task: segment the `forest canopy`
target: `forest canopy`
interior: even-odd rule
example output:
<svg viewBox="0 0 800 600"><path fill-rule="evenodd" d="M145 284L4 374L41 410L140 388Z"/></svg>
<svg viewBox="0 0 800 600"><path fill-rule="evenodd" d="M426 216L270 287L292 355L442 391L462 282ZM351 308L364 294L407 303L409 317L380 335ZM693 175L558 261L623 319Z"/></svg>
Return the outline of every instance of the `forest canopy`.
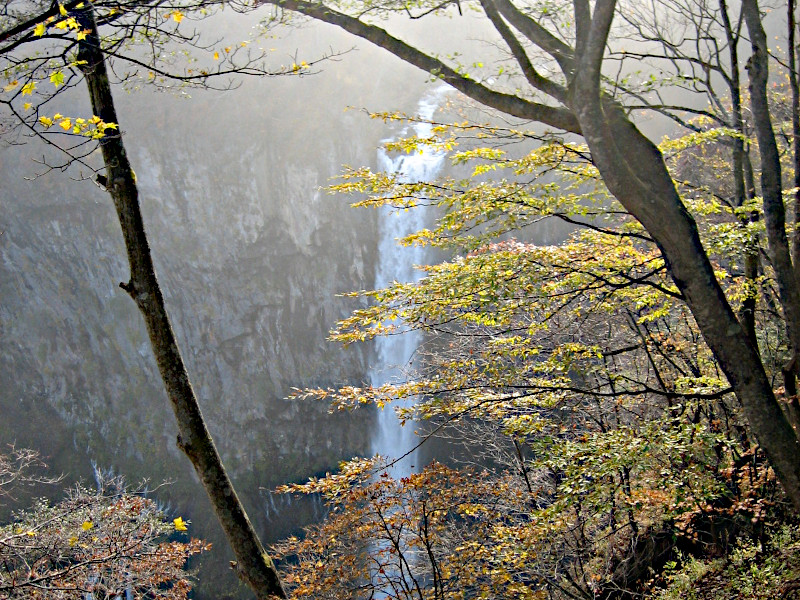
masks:
<svg viewBox="0 0 800 600"><path fill-rule="evenodd" d="M276 546L282 581L294 597L473 598L477 597L588 598L680 597L682 586L695 586L703 596L781 597L800 587L796 526L800 495L798 375L800 371L800 118L794 1L774 7L779 25L767 21L757 0L660 0L643 8L640 2L482 0L330 2L264 0L267 29L309 16L363 38L457 90L469 116L456 122L431 119L432 136L392 142L386 150L408 154L432 148L450 153L451 174L435 181L411 181L358 166L346 172L331 191L354 194L356 205L410 211L433 207L437 221L401 241L435 248L450 259L423 268L421 280L355 294L370 302L337 325L330 337L344 345L419 329L426 338L409 379L380 385L305 390L297 396L317 397L343 409L415 399L399 416L428 435L450 434L471 449L467 461L430 465L395 480L384 456L345 462L336 474L284 487L283 492L322 494L329 506L325 522ZM76 3L7 12L0 36L6 113L30 133L61 148L68 164L82 161L100 144L111 195L118 207L136 194L136 180L123 156L116 115L67 116L49 110L56 93L86 77L96 107L105 88L91 68L109 59L120 81L208 83L210 74L269 73L245 48L202 46L180 23L216 9L217 4L94 4L99 35ZM146 316L158 358L159 322L168 330L167 317L149 315L151 292L160 297L151 263L138 274L132 257L132 278L123 286ZM394 22L432 21L452 46L447 53L394 35ZM211 66L162 66L164 45L177 41L202 49ZM546 219L561 220L573 231L563 243L547 247L530 242L529 228ZM475 57L462 53L458 19L481 18L488 33ZM171 398L192 394L187 375L171 370L178 357L161 368ZM670 122L671 136L655 140L642 130L652 115ZM257 550L270 581L266 594L284 595L269 556ZM767 27L778 27L787 50L767 47ZM182 428L180 445L192 458L197 447ZM41 54L27 54L27 44L50 43ZM98 40L87 68L87 35ZM309 67L305 62L282 70L291 75ZM493 117L482 121L473 116L486 108ZM755 584L749 575L759 566L764 571ZM410 120L384 112L375 118Z"/></svg>

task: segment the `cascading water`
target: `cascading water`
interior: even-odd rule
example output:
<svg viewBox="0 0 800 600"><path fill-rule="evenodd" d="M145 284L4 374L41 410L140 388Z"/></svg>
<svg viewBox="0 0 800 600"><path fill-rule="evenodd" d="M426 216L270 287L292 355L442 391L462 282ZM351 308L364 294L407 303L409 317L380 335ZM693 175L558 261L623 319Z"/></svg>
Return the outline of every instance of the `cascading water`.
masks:
<svg viewBox="0 0 800 600"><path fill-rule="evenodd" d="M421 273L413 267L425 261L425 249L417 246L401 247L396 240L424 227L430 216L423 206L407 212L392 212L391 207L384 207L380 219L379 253L375 284L376 289L387 287L394 281L411 282L419 279ZM378 427L372 438L372 453L387 457L398 457L408 454L392 466L394 477L400 477L411 473L415 470L414 450L417 440L412 427L402 427L393 410L381 410L378 419ZM412 366L413 356L421 341L420 332L415 331L400 335L377 338L375 362L370 369L370 383L375 386L402 379L406 368ZM445 153L423 145L420 152L392 157L383 149L378 150L378 165L384 172L397 174L399 181L409 183L432 180L441 169L445 158ZM430 121L449 87L439 86L421 99L417 108L417 116L424 121ZM414 135L420 138L429 138L433 127L427 122L417 122L410 125L398 135L398 139Z"/></svg>

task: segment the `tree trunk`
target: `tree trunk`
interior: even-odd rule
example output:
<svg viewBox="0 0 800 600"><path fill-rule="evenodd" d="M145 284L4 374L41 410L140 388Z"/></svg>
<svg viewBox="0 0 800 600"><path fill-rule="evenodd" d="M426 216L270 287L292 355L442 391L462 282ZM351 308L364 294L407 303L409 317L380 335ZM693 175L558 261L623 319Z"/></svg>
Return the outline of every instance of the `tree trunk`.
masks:
<svg viewBox="0 0 800 600"><path fill-rule="evenodd" d="M217 517L237 558L237 573L252 589L259 599L286 597L273 562L267 554L235 492L204 421L169 320L154 269L138 201L138 191L119 131L108 130L100 143L106 171L106 187L113 200L122 230L131 271L130 281L119 284L132 298L143 315L153 351L178 424L179 433L177 444L190 459L210 499ZM96 24L91 9L86 9L76 16L89 34L80 44L78 58L88 86L94 113L107 123L118 123Z"/></svg>
<svg viewBox="0 0 800 600"><path fill-rule="evenodd" d="M800 351L800 287L795 276L786 229L785 207L783 203L780 160L770 115L766 90L768 78L768 54L765 35L757 0L743 0L742 9L750 36L753 52L747 66L750 77L749 86L752 116L758 142L761 165L761 191L768 244L792 348L792 369L797 372L797 356Z"/></svg>
<svg viewBox="0 0 800 600"><path fill-rule="evenodd" d="M727 41L730 65L729 88L731 99L731 116L729 125L741 136L733 138L732 159L731 166L735 192L735 207L742 207L746 201L753 199L755 194L753 187L747 184L745 164L747 160L744 138L744 122L742 113L740 73L738 51L739 34L733 29L728 12L727 0L719 0L720 12ZM759 247L757 234L749 235L744 250L744 275L746 282L746 295L742 302L739 318L753 346L758 347L756 332L755 315L757 295L757 280L759 263ZM758 213L740 216L740 222L743 227L758 220Z"/></svg>
<svg viewBox="0 0 800 600"><path fill-rule="evenodd" d="M795 0L788 0L787 11L788 51L788 66L792 103L791 117L792 127L792 157L794 172L795 199L793 243L793 255L796 277L800 282L800 83L797 65L800 49L796 42L797 25L796 18L796 5Z"/></svg>
<svg viewBox="0 0 800 600"><path fill-rule="evenodd" d="M786 231L785 205L783 201L780 156L771 120L767 93L768 75L768 51L765 33L757 0L742 0L742 10L751 40L753 53L747 65L750 77L749 86L752 116L758 142L761 165L761 191L768 243L791 347L791 354L788 364L784 366L784 376L787 380L797 374L800 369L800 286L796 276ZM792 422L796 425L800 419L796 388L793 381L786 388L788 399L787 410Z"/></svg>

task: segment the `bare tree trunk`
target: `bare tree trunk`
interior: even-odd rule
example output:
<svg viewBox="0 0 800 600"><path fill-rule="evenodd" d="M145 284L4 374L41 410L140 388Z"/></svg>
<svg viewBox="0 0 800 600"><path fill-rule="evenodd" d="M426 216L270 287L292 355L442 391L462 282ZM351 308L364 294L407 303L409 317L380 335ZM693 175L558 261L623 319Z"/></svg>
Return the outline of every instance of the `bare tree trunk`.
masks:
<svg viewBox="0 0 800 600"><path fill-rule="evenodd" d="M770 115L766 90L768 78L768 54L765 34L757 0L743 0L742 9L750 36L753 52L747 66L750 77L749 85L751 108L761 159L761 191L768 244L792 348L792 370L797 371L797 355L800 350L800 288L794 272L786 230L785 207L783 203L780 160Z"/></svg>
<svg viewBox="0 0 800 600"><path fill-rule="evenodd" d="M100 143L106 170L106 187L113 200L122 230L131 271L130 281L119 284L132 298L143 315L153 351L178 424L179 432L177 444L190 459L204 486L220 523L238 560L237 573L261 599L286 597L274 565L260 541L234 489L204 421L169 320L154 269L138 201L138 189L119 133L109 130ZM80 44L78 56L89 90L93 113L109 124L118 122L96 24L90 8L77 15L82 26L91 32Z"/></svg>
<svg viewBox="0 0 800 600"><path fill-rule="evenodd" d="M732 161L732 169L735 191L735 205L741 208L747 200L753 200L755 192L752 186L748 185L745 164L748 160L746 154L747 150L744 141L744 124L741 101L741 89L738 50L739 33L734 30L729 17L727 0L719 0L720 12L728 44L730 67L729 91L731 96L731 127L742 136L733 138ZM757 295L756 280L758 275L759 257L759 247L757 234L752 234L746 243L744 250L744 276L746 280L747 290L740 312L740 320L753 346L757 349L758 343L756 333L755 314ZM754 212L747 216L740 217L743 228L758 219L758 214ZM794 385L794 372L788 375Z"/></svg>
<svg viewBox="0 0 800 600"><path fill-rule="evenodd" d="M753 53L748 63L751 111L757 137L761 162L761 194L769 248L790 341L792 353L788 364L784 366L784 377L787 381L800 370L800 288L793 263L786 231L785 207L783 201L780 157L771 120L767 95L768 73L768 53L766 37L757 0L742 0L742 10L751 40ZM791 385L787 386L788 401L787 410L793 425L797 425L800 420L800 407L796 395L796 387L793 380Z"/></svg>
<svg viewBox="0 0 800 600"><path fill-rule="evenodd" d="M797 68L797 60L800 53L800 46L797 45L796 38L797 29L795 0L788 0L787 11L788 46L788 60L789 74L792 102L792 108L791 115L793 142L792 146L794 174L794 185L796 189L794 196L795 201L793 243L793 256L797 279L800 280L800 138L800 83Z"/></svg>

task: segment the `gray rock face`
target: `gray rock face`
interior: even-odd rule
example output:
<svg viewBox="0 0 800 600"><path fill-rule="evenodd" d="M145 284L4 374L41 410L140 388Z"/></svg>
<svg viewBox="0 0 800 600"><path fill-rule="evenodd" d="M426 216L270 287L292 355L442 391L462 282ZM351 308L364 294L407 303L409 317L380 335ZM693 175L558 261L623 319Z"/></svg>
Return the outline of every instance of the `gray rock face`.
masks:
<svg viewBox="0 0 800 600"><path fill-rule="evenodd" d="M374 243L374 215L348 210L346 199L325 197L318 189L328 179L335 147L326 147L300 161L280 153L256 138L244 143L237 135L214 146L212 165L207 150L187 139L155 133L129 135L129 148L138 172L143 210L162 286L196 388L223 453L241 469L252 469L257 462L269 459L265 445L247 442L275 435L276 458L317 443L346 443L336 433L344 423L329 427L330 436L303 441L311 432L307 418L328 420L327 409L283 400L293 386L334 384L363 379L366 361L364 348L346 352L325 342L326 330L350 309L335 294L364 286ZM151 463L157 447L172 448L172 424L143 326L133 304L116 285L128 276L115 216L103 191L90 182L73 182L60 175L30 183L7 173L2 243L2 369L10 385L3 392L4 406L33 397L53 411L64 426L76 430L73 447L119 465L130 459ZM287 422L307 420L295 435L287 435ZM24 413L17 428L6 418L9 431L29 429ZM20 161L11 148L6 164Z"/></svg>

